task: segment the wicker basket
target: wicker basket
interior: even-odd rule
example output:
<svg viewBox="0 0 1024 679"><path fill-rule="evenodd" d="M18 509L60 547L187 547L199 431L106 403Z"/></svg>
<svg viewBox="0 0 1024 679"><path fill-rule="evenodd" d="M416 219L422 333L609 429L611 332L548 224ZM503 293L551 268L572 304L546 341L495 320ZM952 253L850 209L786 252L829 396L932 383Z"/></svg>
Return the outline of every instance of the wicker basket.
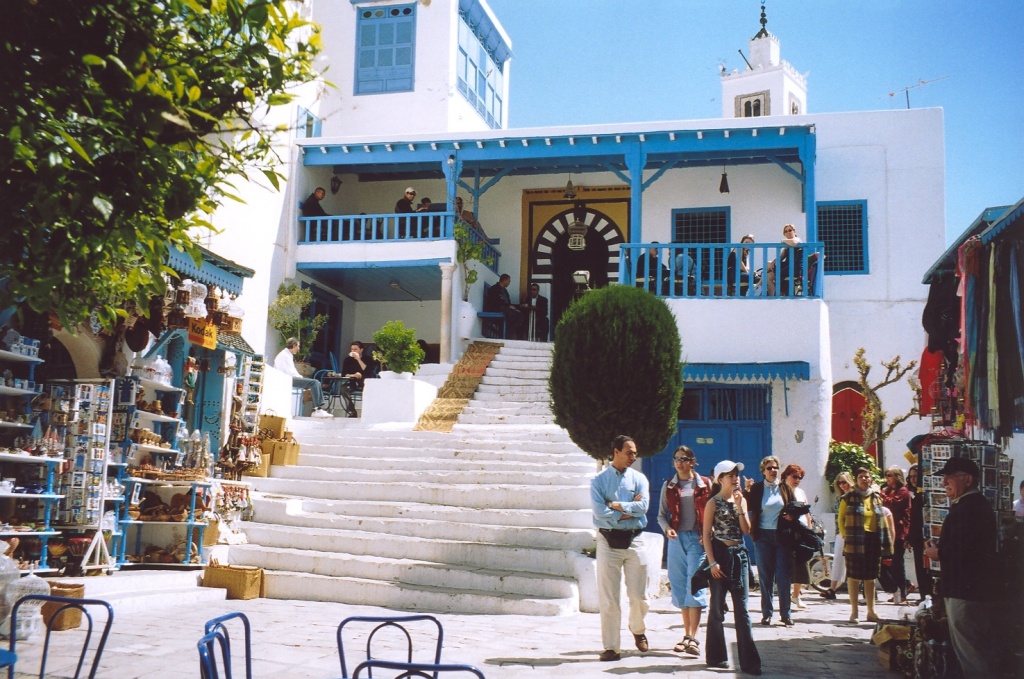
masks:
<svg viewBox="0 0 1024 679"><path fill-rule="evenodd" d="M206 587L223 588L227 590L227 599L239 599L244 600L263 597L264 573L262 568L245 566L223 565L213 562L204 571L202 586Z"/></svg>
<svg viewBox="0 0 1024 679"><path fill-rule="evenodd" d="M44 622L51 630L58 631L74 629L80 627L82 620L82 611L78 609L67 609L56 615L57 611L63 604L52 602L42 604L41 611ZM50 585L50 595L76 598L84 598L85 584L53 581Z"/></svg>

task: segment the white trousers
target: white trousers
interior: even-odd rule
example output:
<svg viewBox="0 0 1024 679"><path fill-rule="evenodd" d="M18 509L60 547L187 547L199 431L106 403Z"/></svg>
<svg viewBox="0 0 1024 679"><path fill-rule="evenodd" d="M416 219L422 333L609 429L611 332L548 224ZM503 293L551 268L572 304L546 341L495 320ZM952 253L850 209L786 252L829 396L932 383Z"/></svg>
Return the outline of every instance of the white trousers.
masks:
<svg viewBox="0 0 1024 679"><path fill-rule="evenodd" d="M636 537L629 548L624 550L612 549L603 535L597 533L597 581L603 646L605 650L621 651L621 583L624 575L629 606L628 628L632 634L644 634L646 630L644 619L648 611L647 592L649 569L644 548L645 532Z"/></svg>

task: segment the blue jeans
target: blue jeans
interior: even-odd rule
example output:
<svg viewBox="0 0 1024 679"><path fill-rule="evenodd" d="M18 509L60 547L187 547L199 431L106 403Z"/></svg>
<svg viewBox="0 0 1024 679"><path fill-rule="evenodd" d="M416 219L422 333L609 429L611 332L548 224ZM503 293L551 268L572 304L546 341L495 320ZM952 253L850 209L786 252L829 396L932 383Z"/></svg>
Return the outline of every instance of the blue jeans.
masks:
<svg viewBox="0 0 1024 679"><path fill-rule="evenodd" d="M723 626L725 614L725 597L727 592L731 594L733 614L740 668L746 673L758 673L761 667L761 659L754 643L747 605L748 597L749 562L747 553L742 543L731 548L716 540L712 540L713 557L722 567L725 578L711 578L710 585L711 598L706 635L706 660L708 665L712 666L729 661Z"/></svg>
<svg viewBox="0 0 1024 679"><path fill-rule="evenodd" d="M679 531L675 540L668 540L668 549L667 566L668 576L671 587L673 605L679 608L707 608L707 589L700 590L696 596L691 594L690 580L702 561L705 551L699 541L700 537L698 531Z"/></svg>
<svg viewBox="0 0 1024 679"><path fill-rule="evenodd" d="M792 550L780 544L777 539L777 530L762 530L755 544L761 593L761 609L763 618L770 619L774 611L773 588L778 587L780 615L784 619L791 617L792 557Z"/></svg>
<svg viewBox="0 0 1024 679"><path fill-rule="evenodd" d="M313 409L322 407L324 401L321 383L317 380L310 378L292 377L292 386L306 389L310 389L313 400Z"/></svg>

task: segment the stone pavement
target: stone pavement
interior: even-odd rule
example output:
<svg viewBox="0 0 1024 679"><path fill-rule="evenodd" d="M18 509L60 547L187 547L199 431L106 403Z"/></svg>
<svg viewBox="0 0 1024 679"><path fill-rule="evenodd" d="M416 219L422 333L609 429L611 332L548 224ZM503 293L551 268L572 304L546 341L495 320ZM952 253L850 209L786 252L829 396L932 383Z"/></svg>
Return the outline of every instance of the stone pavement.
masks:
<svg viewBox="0 0 1024 679"><path fill-rule="evenodd" d="M403 614L379 608L322 602L258 599L246 601L216 601L117 615L98 676L109 679L175 679L198 676L196 643L206 620L230 611L244 611L253 624L254 678L259 679L309 678L324 679L341 675L335 639L337 625L345 616ZM489 679L565 677L583 678L686 673L696 677L746 676L735 670L708 670L701 659L674 653L671 649L682 637L680 616L667 595L653 601L647 620L651 650L643 654L631 649L629 631L623 630L623 658L620 662L602 663L596 659L601 650L598 615L582 613L559 617L508 615L439 615L444 628L443 661L470 663L481 669ZM873 624L848 624L848 600L842 594L837 602L824 602L816 592L807 596L808 609L795 613L796 627L754 625L754 632L766 676L851 679L888 674L879 667L876 648L869 643ZM70 676L67 660L57 657L48 664L48 676ZM882 618L896 618L897 608L890 604L878 604L877 611ZM61 632L54 643L61 647L76 632ZM759 600L755 591L749 605L759 621ZM726 614L726 638L734 643L730 614ZM37 642L20 643L19 649L31 653ZM19 662L19 677L33 667ZM245 676L242 666L235 667L235 677ZM350 655L362 649L355 643Z"/></svg>

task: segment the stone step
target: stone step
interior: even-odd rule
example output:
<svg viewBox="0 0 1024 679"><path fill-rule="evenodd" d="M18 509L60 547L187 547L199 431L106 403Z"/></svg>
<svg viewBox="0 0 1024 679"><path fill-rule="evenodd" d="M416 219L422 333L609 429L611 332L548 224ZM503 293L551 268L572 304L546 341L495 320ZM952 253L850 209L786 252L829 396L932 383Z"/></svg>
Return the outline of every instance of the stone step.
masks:
<svg viewBox="0 0 1024 679"><path fill-rule="evenodd" d="M488 371L482 378L480 385L511 387L516 388L533 387L542 388L546 391L548 387L547 373L535 372L528 376L507 376L493 375Z"/></svg>
<svg viewBox="0 0 1024 679"><path fill-rule="evenodd" d="M492 401L471 401L463 410L463 414L517 415L551 415L551 404L518 402Z"/></svg>
<svg viewBox="0 0 1024 679"><path fill-rule="evenodd" d="M369 605L399 610L457 614L507 614L545 616L566 615L576 612L576 602L572 599L541 599L514 594L498 595L452 588L405 585L352 578L340 578L304 573L267 571L265 575L266 596L270 598L328 601L357 605Z"/></svg>
<svg viewBox="0 0 1024 679"><path fill-rule="evenodd" d="M317 508L322 511L298 510L296 505L280 501L254 500L257 520L261 523L302 528L343 530L356 529L360 531L387 535L456 541L490 542L531 548L584 550L594 546L593 528L554 528L543 526L510 526L476 523L477 510L463 510L460 517L430 518L360 516L347 510L351 509L341 502L330 510L325 507Z"/></svg>
<svg viewBox="0 0 1024 679"><path fill-rule="evenodd" d="M513 380L517 383L533 383L542 382L546 385L550 372L550 368L538 369L528 369L520 367L514 368L498 367L491 365L487 370L482 379L483 383L497 383L498 378Z"/></svg>
<svg viewBox="0 0 1024 679"><path fill-rule="evenodd" d="M333 447L345 454L350 453L368 457L380 451L395 451L395 455L453 457L477 454L492 454L496 456L505 453L521 454L527 457L534 455L560 455L582 453L560 428L552 428L552 435L541 441L535 435L535 430L523 430L523 436L494 439L482 435L481 440L473 442L453 438L450 444L420 444L399 439L388 439L386 443L379 439L352 436L341 439L329 437L300 437L300 455L305 451L321 454ZM466 431L459 434L464 437Z"/></svg>
<svg viewBox="0 0 1024 679"><path fill-rule="evenodd" d="M322 454L300 452L300 465L311 467L376 470L381 471L401 471L424 468L446 471L482 471L514 473L521 470L555 472L566 475L588 476L593 474L595 468L592 461L574 456L570 458L540 454L526 455L509 453L498 458L493 454L459 455L444 457L426 455L423 451L415 451L419 455L397 456L394 449L385 449L380 452L387 457L376 455L369 457L352 453L343 456L334 451L326 451Z"/></svg>
<svg viewBox="0 0 1024 679"><path fill-rule="evenodd" d="M353 517L403 518L421 520L465 521L469 513L474 523L486 525L531 527L542 525L551 528L567 528L592 530L592 516L589 508L571 509L555 512L533 509L468 508L452 506L443 506L403 501L378 501L370 502L345 499L314 499L287 497L274 497L257 494L253 499L257 515L264 523L268 522L266 512L323 513L346 514ZM285 507L268 508L270 503L278 503Z"/></svg>
<svg viewBox="0 0 1024 679"><path fill-rule="evenodd" d="M523 356L505 355L499 354L491 362L488 366L488 370L496 368L511 370L535 370L550 371L552 363L552 359L550 355L538 356Z"/></svg>
<svg viewBox="0 0 1024 679"><path fill-rule="evenodd" d="M577 485L556 485L536 486L502 483L453 485L385 480L365 482L308 480L285 478L278 476L285 467L271 466L269 478L246 477L253 485L254 490L278 495L330 499L340 498L369 501L388 501L403 500L444 506L448 505L481 508L566 510L590 506L589 482L582 478Z"/></svg>
<svg viewBox="0 0 1024 679"><path fill-rule="evenodd" d="M105 600L113 606L118 616L130 613L165 609L180 605L192 605L226 599L226 590L217 588L204 588L199 586L201 571L197 569L155 570L143 570L133 567L128 567L104 577L60 577L59 582L85 585L84 597Z"/></svg>
<svg viewBox="0 0 1024 679"><path fill-rule="evenodd" d="M578 595L575 582L570 578L545 576L508 570L452 565L418 560L410 557L390 558L373 555L336 554L290 548L274 548L265 546L243 545L231 550L231 559L273 571L296 571L336 577L346 577L428 587L448 587L457 582L460 588L501 595L506 593L543 598L574 598Z"/></svg>
<svg viewBox="0 0 1024 679"><path fill-rule="evenodd" d="M298 464L317 466L343 466L354 457L363 460L390 459L394 460L406 458L432 464L447 461L498 462L521 462L534 465L550 464L555 466L581 462L588 458L572 443L559 444L543 452L515 449L511 447L499 450L452 450L390 447L371 449L358 445L331 446L324 444L301 443Z"/></svg>
<svg viewBox="0 0 1024 679"><path fill-rule="evenodd" d="M550 393L546 384L541 385L531 384L500 384L481 382L474 396L478 396L482 393L491 393L498 394L509 400L528 401L550 401Z"/></svg>
<svg viewBox="0 0 1024 679"><path fill-rule="evenodd" d="M492 568L499 564L501 568L523 573L530 573L563 577L573 577L577 569L577 557L587 559L580 551L554 549L397 535L382 536L371 532L355 530L282 526L252 522L245 529L251 545L232 546L229 553L231 562L253 565L242 559L238 547L269 547L346 555L360 555L396 559L410 559L453 565Z"/></svg>
<svg viewBox="0 0 1024 679"><path fill-rule="evenodd" d="M317 467L300 465L296 466L278 466L273 469L274 478L336 483L341 482L361 484L381 483L382 474L378 470L357 468ZM497 476L491 471L483 470L438 470L423 468L412 470L406 469L405 477L417 485L460 486L493 485ZM559 471L520 470L515 476L516 485L520 488L538 486L558 486L575 485L575 482L588 483L588 479L584 478L574 479Z"/></svg>
<svg viewBox="0 0 1024 679"><path fill-rule="evenodd" d="M458 419L458 423L469 424L491 424L498 425L502 424L521 425L546 424L554 422L554 416L550 413L546 415L507 415L471 414L461 413Z"/></svg>

